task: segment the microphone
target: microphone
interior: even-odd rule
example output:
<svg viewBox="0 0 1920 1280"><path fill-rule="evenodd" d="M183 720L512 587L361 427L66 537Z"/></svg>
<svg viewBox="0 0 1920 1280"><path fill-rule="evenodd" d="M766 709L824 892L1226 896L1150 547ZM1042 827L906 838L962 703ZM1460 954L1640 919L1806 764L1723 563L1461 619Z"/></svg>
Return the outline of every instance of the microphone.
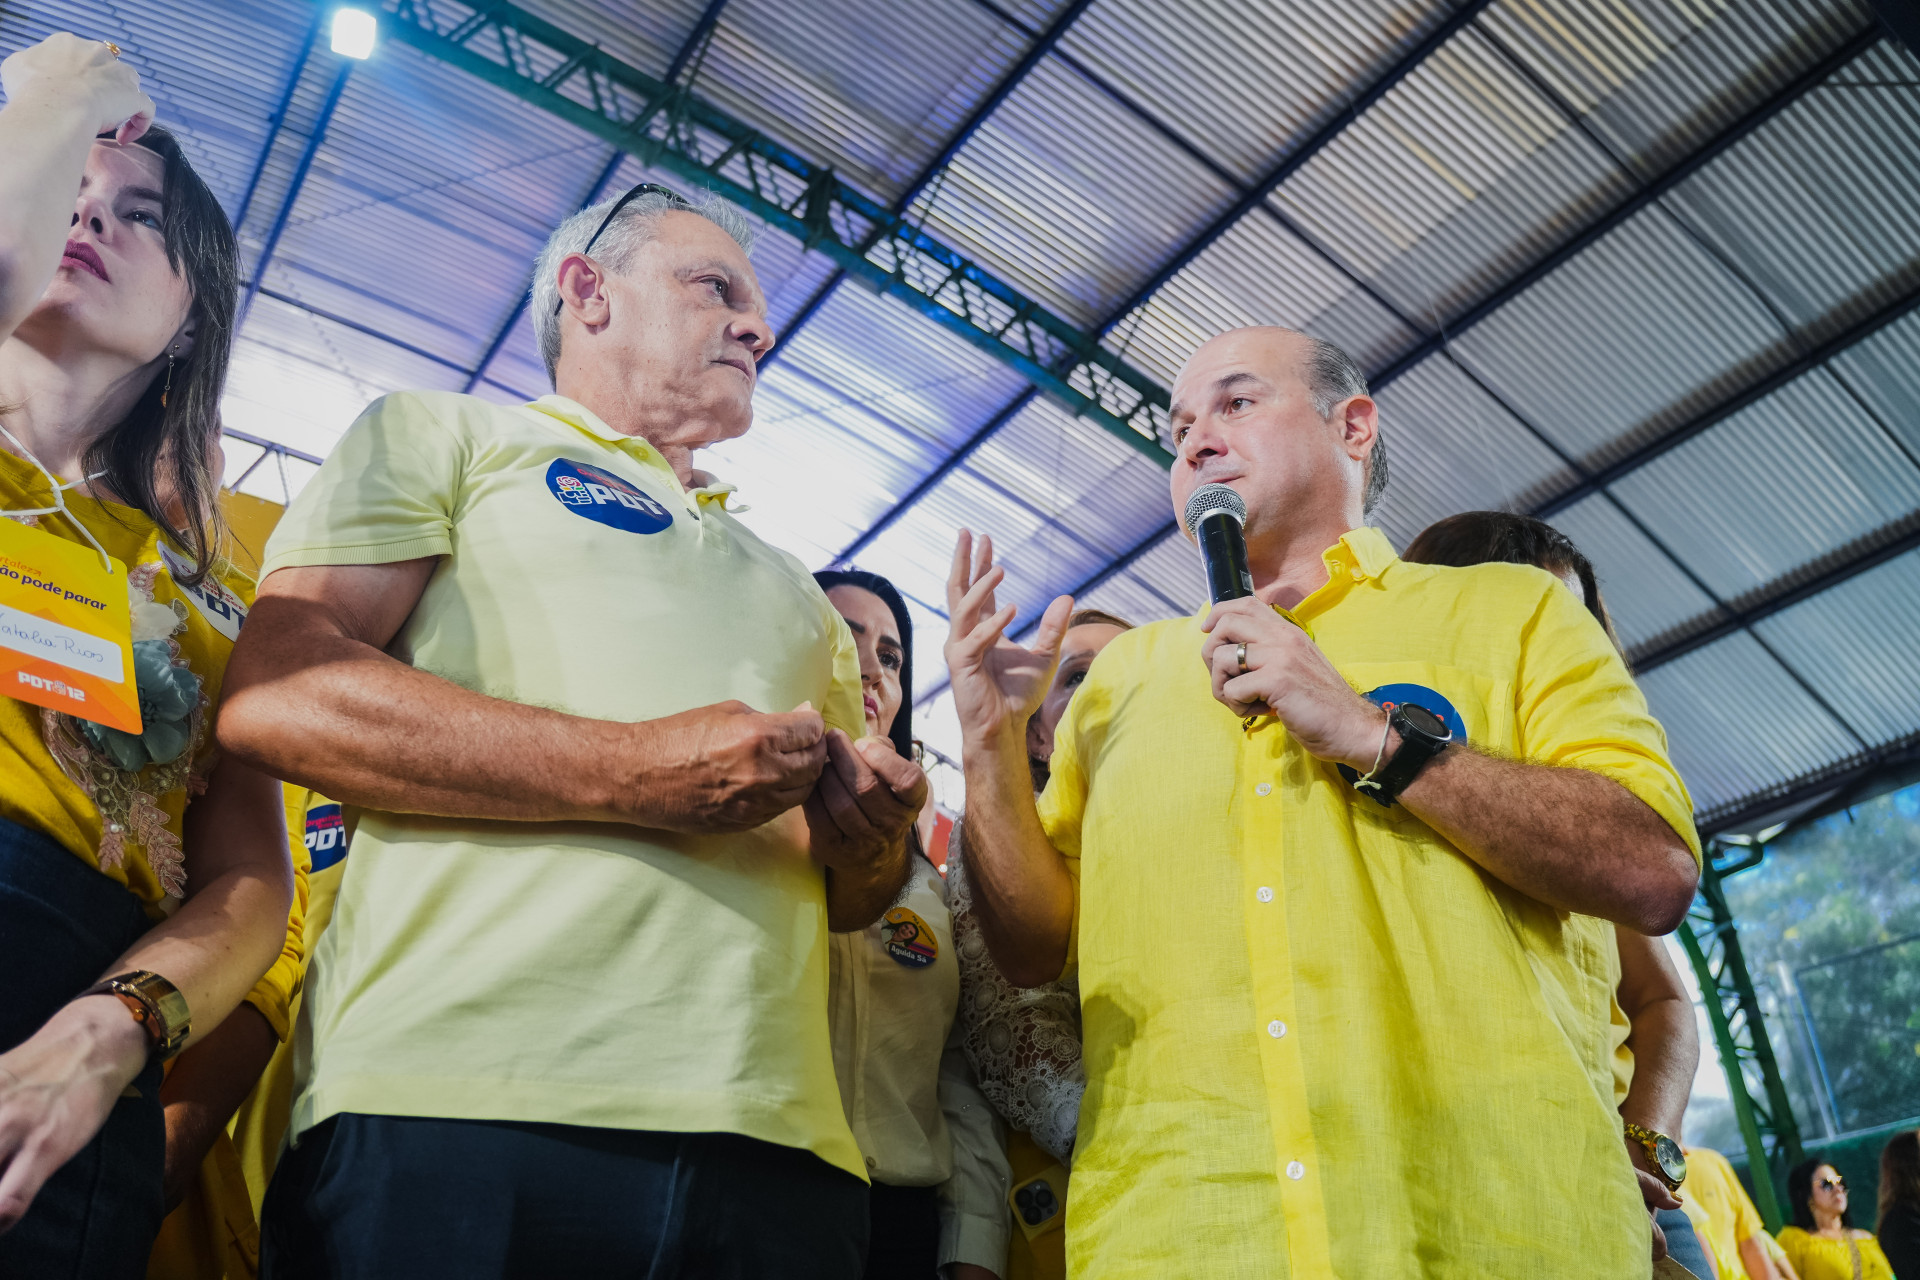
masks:
<svg viewBox="0 0 1920 1280"><path fill-rule="evenodd" d="M1246 508L1245 500L1225 483L1210 483L1199 488L1191 496L1184 510L1184 527L1198 542L1205 569L1211 601L1216 604L1253 595L1243 530Z"/></svg>

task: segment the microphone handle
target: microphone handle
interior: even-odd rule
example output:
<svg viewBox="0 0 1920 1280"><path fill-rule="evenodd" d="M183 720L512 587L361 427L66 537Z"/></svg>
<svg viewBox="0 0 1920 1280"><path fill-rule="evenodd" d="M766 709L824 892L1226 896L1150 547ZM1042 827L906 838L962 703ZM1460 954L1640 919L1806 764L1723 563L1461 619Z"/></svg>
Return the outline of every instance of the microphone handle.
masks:
<svg viewBox="0 0 1920 1280"><path fill-rule="evenodd" d="M1210 599L1214 603L1253 596L1253 590L1241 523L1225 512L1214 512L1202 518L1196 531L1208 582Z"/></svg>

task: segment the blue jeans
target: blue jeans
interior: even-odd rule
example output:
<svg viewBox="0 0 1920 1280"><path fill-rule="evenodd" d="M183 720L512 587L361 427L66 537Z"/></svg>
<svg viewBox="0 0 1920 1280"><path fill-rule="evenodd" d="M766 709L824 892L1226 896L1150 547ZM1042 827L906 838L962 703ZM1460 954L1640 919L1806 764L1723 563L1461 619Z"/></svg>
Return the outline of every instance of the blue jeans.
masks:
<svg viewBox="0 0 1920 1280"><path fill-rule="evenodd" d="M36 1280L111 1280L144 1277L148 1254L163 1217L164 1122L159 1097L161 1067L150 1061L133 1083L138 1095L120 1098L100 1132L43 1186L22 1221L0 1237L0 1277L32 1277ZM0 818L0 1006L0 1053L31 1037L55 1012L106 973L117 957L152 926L134 895L38 832Z"/></svg>
<svg viewBox="0 0 1920 1280"><path fill-rule="evenodd" d="M1718 1273L1697 1236L1687 1215L1682 1210L1659 1210L1655 1219L1665 1236L1669 1256L1702 1280L1718 1280Z"/></svg>

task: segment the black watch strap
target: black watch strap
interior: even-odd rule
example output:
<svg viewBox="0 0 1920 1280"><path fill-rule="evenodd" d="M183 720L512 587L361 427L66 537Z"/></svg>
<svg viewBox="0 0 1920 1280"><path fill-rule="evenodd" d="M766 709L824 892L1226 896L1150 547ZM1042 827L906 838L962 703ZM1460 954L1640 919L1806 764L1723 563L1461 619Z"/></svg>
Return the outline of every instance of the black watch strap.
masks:
<svg viewBox="0 0 1920 1280"><path fill-rule="evenodd" d="M1374 785L1363 789L1382 806L1389 807L1396 803L1397 797L1452 740L1452 734L1440 717L1423 707L1403 702L1391 708L1388 721L1402 739L1393 756L1381 765L1370 780Z"/></svg>

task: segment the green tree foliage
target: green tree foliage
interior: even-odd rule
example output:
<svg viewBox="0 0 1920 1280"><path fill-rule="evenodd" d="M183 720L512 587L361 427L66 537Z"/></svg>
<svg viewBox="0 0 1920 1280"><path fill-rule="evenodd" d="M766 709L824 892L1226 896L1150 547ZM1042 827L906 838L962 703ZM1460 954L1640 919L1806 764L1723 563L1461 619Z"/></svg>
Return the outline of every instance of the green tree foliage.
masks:
<svg viewBox="0 0 1920 1280"><path fill-rule="evenodd" d="M1843 1132L1920 1115L1920 787L1909 787L1815 822L1771 844L1761 865L1731 877L1724 885L1750 968L1768 1011L1768 1030L1777 1050L1792 1061L1788 1076L1803 1134L1811 1138L1822 1133L1820 1066L1831 1086L1833 1120Z"/></svg>

